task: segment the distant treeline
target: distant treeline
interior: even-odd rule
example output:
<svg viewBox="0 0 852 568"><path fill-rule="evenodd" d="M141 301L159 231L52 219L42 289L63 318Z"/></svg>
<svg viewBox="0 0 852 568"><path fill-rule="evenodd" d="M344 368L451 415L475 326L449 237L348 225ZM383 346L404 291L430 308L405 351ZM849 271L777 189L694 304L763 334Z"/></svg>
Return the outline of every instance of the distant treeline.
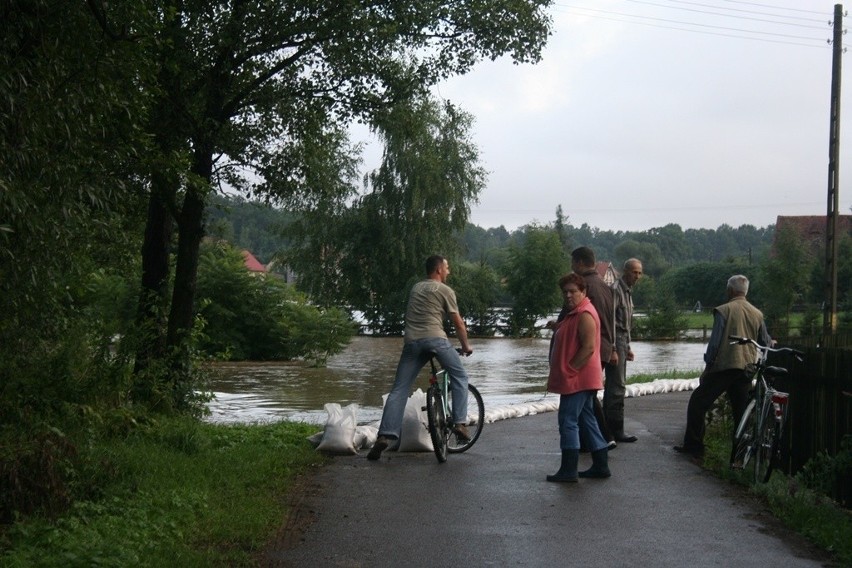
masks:
<svg viewBox="0 0 852 568"><path fill-rule="evenodd" d="M674 223L644 231L615 231L598 229L585 223L577 227L560 218L560 212L556 211L554 225L566 249L578 246L588 246L594 249L599 260L612 261L618 270L624 259L634 256L642 258L646 266L646 272L659 275L670 268L698 262L713 262L726 261L756 264L767 254L772 244L775 225L760 228L750 225L732 226L724 224L715 229L684 229ZM287 249L289 244L282 231L296 218L293 214L237 197L216 197L209 214L208 232L251 251L262 263L269 263L279 253ZM476 263L484 262L496 267L510 242L522 241L532 224L509 232L505 227L485 228L468 223L465 229L458 237L462 260Z"/></svg>

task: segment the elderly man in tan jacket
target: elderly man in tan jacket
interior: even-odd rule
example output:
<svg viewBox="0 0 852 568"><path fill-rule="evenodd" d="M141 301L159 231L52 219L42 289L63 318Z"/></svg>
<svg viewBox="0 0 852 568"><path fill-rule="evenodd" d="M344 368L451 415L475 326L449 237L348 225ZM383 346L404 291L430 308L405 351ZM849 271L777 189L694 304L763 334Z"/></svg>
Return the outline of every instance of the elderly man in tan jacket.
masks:
<svg viewBox="0 0 852 568"><path fill-rule="evenodd" d="M704 455L705 415L718 397L727 392L732 407L735 429L746 409L750 381L745 371L747 365L756 361L756 348L752 345L731 345L728 337L735 336L752 338L762 345L770 345L772 341L767 331L762 313L746 300L749 284L748 279L742 275L734 275L729 278L727 285L728 302L714 309L714 324L704 358L706 366L700 378L700 383L691 396L688 404L686 430L682 445L673 447L677 451L700 459Z"/></svg>

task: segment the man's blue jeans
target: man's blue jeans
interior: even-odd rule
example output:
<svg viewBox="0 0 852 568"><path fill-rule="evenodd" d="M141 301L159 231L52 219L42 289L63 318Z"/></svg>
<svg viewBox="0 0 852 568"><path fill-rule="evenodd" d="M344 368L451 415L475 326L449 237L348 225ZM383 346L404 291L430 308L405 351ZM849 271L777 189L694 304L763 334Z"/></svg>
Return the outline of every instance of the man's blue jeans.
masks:
<svg viewBox="0 0 852 568"><path fill-rule="evenodd" d="M443 368L447 369L451 378L450 384L453 406L452 411L454 423L466 423L467 416L468 377L459 355L447 338L434 337L405 342L399 361L393 386L385 402L382 418L377 435L395 439L399 439L405 409L413 383L433 352Z"/></svg>
<svg viewBox="0 0 852 568"><path fill-rule="evenodd" d="M582 391L571 394L560 396L558 415L560 438L560 450L580 450L580 436L586 445L592 452L607 448L607 443L600 431L595 416L592 397L597 395L595 391Z"/></svg>

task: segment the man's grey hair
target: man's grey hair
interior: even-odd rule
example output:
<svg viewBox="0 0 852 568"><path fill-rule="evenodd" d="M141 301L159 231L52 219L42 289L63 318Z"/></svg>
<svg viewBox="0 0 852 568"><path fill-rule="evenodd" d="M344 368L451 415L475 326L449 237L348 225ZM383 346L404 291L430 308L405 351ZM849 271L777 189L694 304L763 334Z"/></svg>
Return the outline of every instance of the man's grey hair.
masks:
<svg viewBox="0 0 852 568"><path fill-rule="evenodd" d="M639 265L641 266L642 264L640 260L636 258L630 258L624 261L623 268L625 271L629 270L635 265Z"/></svg>
<svg viewBox="0 0 852 568"><path fill-rule="evenodd" d="M747 277L743 275L734 275L729 278L727 284L727 288L733 292L737 294L745 296L748 292L749 286L749 281Z"/></svg>

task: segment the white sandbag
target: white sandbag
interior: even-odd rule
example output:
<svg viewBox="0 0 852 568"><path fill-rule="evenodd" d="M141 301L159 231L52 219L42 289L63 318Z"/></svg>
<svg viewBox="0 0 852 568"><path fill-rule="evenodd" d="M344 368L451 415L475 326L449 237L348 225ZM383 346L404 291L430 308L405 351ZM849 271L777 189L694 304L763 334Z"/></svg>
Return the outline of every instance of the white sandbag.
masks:
<svg viewBox="0 0 852 568"><path fill-rule="evenodd" d="M399 443L397 450L406 452L433 451L433 445L428 430L428 420L427 413L423 409L426 405L426 393L418 388L408 399L405 409Z"/></svg>
<svg viewBox="0 0 852 568"><path fill-rule="evenodd" d="M356 427L355 436L355 449L370 448L374 445L377 438L378 429L378 425L361 425Z"/></svg>
<svg viewBox="0 0 852 568"><path fill-rule="evenodd" d="M323 406L329 415L326 424L322 440L316 450L334 454L347 454L352 455L357 453L355 442L355 432L357 424L357 404L353 403L342 409L339 403L328 403Z"/></svg>

